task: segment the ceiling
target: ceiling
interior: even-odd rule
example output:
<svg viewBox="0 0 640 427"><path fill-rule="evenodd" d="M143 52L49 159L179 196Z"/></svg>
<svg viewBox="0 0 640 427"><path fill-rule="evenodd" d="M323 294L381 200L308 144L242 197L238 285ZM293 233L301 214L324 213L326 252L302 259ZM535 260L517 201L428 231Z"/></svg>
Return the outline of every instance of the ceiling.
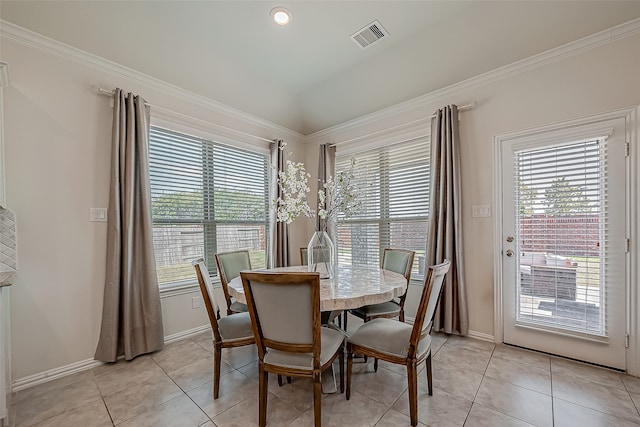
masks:
<svg viewBox="0 0 640 427"><path fill-rule="evenodd" d="M1 1L0 18L7 21L238 109L305 134L309 134L360 116L433 91L636 18L640 17L640 1L325 1L81 1ZM349 36L377 19L390 35L364 50L356 45ZM293 12L293 21L283 28L270 21L269 11L276 6L285 6Z"/></svg>

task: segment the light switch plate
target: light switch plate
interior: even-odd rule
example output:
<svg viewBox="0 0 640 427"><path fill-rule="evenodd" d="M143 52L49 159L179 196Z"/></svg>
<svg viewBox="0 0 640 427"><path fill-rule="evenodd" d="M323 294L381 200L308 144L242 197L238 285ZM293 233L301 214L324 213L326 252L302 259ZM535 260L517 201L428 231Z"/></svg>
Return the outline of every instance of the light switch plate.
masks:
<svg viewBox="0 0 640 427"><path fill-rule="evenodd" d="M489 205L476 205L472 206L472 217L491 217L491 206Z"/></svg>
<svg viewBox="0 0 640 427"><path fill-rule="evenodd" d="M92 222L107 222L107 208L90 208L90 215L89 220Z"/></svg>

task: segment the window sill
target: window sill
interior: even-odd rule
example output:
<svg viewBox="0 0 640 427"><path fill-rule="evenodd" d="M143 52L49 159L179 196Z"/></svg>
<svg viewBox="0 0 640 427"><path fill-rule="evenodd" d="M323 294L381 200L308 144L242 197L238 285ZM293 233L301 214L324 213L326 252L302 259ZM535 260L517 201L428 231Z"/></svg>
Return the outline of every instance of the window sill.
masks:
<svg viewBox="0 0 640 427"><path fill-rule="evenodd" d="M191 293L198 292L200 291L199 286L197 280L188 280L184 281L170 283L159 285L160 298L166 298L173 297L179 295ZM219 278L216 276L211 278L212 284L214 288L219 288L221 285Z"/></svg>

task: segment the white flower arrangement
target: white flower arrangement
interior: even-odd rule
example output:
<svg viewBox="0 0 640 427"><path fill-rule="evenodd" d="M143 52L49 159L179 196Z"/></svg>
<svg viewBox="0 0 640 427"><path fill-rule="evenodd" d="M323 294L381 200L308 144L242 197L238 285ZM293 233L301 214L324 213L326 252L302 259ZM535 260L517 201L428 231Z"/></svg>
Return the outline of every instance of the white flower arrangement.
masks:
<svg viewBox="0 0 640 427"><path fill-rule="evenodd" d="M311 176L306 170L304 164L300 162L292 162L289 157L286 161L286 169L278 173L278 183L282 196L273 201L276 207L276 221L290 223L301 215L316 220L316 211L309 206L307 196L310 190L307 182ZM353 158L348 171L338 173L335 179L330 176L318 191L319 208L317 215L326 224L336 219L339 212L346 217L354 215L361 208L361 200L359 199L354 177L355 160ZM287 147L283 146L283 150Z"/></svg>

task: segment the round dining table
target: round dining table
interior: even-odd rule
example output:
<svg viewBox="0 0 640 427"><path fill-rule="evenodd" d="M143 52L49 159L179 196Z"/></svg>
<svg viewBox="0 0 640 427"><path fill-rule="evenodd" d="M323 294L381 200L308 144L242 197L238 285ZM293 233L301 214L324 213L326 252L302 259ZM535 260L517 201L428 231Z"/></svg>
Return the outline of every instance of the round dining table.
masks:
<svg viewBox="0 0 640 427"><path fill-rule="evenodd" d="M333 278L320 280L320 311L340 311L388 301L404 294L407 286L407 279L401 274L375 267L343 265L338 265L337 273ZM241 303L247 303L240 275L228 282L228 288L231 296ZM308 272L308 266L293 266L269 269L262 271L277 272Z"/></svg>

